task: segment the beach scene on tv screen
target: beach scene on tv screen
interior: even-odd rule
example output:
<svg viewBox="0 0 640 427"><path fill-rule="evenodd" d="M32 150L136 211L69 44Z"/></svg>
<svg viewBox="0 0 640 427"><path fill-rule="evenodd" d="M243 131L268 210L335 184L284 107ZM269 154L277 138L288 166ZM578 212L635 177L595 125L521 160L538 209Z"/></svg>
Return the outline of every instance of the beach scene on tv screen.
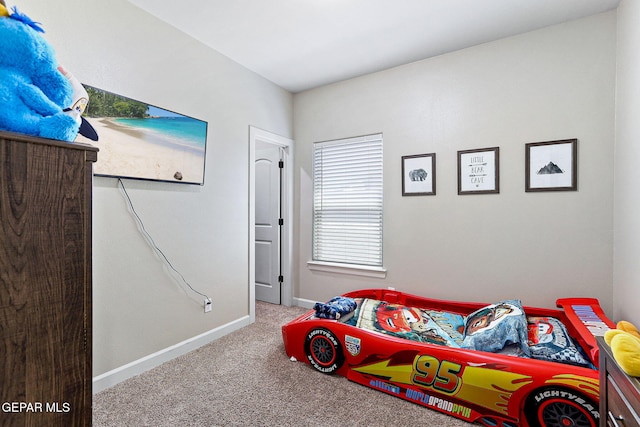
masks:
<svg viewBox="0 0 640 427"><path fill-rule="evenodd" d="M92 141L79 135L75 142L87 143L99 147L98 160L94 165L94 175L198 184L204 184L204 174L207 128L206 122L89 86L84 85L89 95L89 103L83 116L95 129L99 137L98 141Z"/></svg>

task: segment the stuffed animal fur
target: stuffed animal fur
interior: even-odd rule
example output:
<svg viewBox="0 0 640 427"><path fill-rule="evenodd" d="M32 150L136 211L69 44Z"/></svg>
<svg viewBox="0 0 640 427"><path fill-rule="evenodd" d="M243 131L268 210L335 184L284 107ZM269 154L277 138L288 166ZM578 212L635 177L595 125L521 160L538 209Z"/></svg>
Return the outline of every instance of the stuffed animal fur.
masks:
<svg viewBox="0 0 640 427"><path fill-rule="evenodd" d="M41 34L43 31L40 26L14 7L12 13L7 10L4 4L0 4L0 129L59 140L72 141L76 138L79 128L78 122L63 110L71 105L74 91L72 85L59 70L53 49Z"/></svg>

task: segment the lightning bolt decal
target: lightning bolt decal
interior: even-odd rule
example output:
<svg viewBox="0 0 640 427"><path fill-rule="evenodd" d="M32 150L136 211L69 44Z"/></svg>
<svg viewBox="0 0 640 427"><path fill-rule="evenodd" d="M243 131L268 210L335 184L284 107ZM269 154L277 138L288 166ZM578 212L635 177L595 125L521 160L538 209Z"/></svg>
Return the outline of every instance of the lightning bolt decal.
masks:
<svg viewBox="0 0 640 427"><path fill-rule="evenodd" d="M372 375L391 382L403 384L412 384L411 378L413 373L413 369L412 365L395 365L389 366L390 360L382 360L384 361L374 363L356 368L352 369L360 373Z"/></svg>
<svg viewBox="0 0 640 427"><path fill-rule="evenodd" d="M449 394L463 401L470 402L502 414L508 415L508 403L512 394L524 386L529 384L533 381L531 376L514 373L482 367L466 366L458 376L461 383ZM355 368L353 370L363 374L367 374L392 383L413 385L443 393L442 387L437 387L437 379L445 374L439 368L449 362L443 361L437 366L432 366L435 370L432 377L435 381L436 387L425 385L425 382L418 383L414 381L417 373L413 366L421 356L417 356L413 364L391 364L391 359L384 360ZM566 378L558 378L557 382L566 381ZM573 380L578 381L579 377Z"/></svg>
<svg viewBox="0 0 640 427"><path fill-rule="evenodd" d="M508 372L478 367L471 367L467 366L464 371L462 377L462 386L459 391L455 396L465 401L473 402L479 405L506 415L508 414L508 403L512 394L522 387L532 382L532 378L530 376Z"/></svg>

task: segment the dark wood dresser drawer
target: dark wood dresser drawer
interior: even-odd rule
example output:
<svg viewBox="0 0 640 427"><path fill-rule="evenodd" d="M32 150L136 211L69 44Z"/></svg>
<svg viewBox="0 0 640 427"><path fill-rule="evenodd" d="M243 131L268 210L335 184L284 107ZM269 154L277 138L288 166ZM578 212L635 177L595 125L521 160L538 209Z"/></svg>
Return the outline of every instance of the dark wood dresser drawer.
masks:
<svg viewBox="0 0 640 427"><path fill-rule="evenodd" d="M62 142L0 131L0 405L0 427L87 427L92 423L92 219L92 167L97 158L97 148L77 143Z"/></svg>
<svg viewBox="0 0 640 427"><path fill-rule="evenodd" d="M606 417L607 421L607 425L614 427L625 427L640 426L640 419L637 412L639 403L638 401L630 402L616 383L610 376L608 376L606 385L607 389L607 412Z"/></svg>

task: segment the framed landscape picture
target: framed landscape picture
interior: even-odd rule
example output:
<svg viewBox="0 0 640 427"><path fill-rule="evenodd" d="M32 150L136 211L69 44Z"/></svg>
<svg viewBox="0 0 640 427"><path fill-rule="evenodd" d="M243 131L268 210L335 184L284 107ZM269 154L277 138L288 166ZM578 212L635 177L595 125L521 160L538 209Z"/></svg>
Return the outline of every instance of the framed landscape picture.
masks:
<svg viewBox="0 0 640 427"><path fill-rule="evenodd" d="M562 140L532 143L526 144L525 149L525 192L548 191L577 191L577 139Z"/></svg>
<svg viewBox="0 0 640 427"><path fill-rule="evenodd" d="M402 157L402 196L436 195L435 152L430 154L410 155Z"/></svg>
<svg viewBox="0 0 640 427"><path fill-rule="evenodd" d="M83 84L89 95L89 103L83 116L95 129L98 134L98 141L94 142L79 136L76 141L89 143L100 148L98 159L94 166L94 174L100 176L116 177L204 185L205 160L207 139L207 122Z"/></svg>

